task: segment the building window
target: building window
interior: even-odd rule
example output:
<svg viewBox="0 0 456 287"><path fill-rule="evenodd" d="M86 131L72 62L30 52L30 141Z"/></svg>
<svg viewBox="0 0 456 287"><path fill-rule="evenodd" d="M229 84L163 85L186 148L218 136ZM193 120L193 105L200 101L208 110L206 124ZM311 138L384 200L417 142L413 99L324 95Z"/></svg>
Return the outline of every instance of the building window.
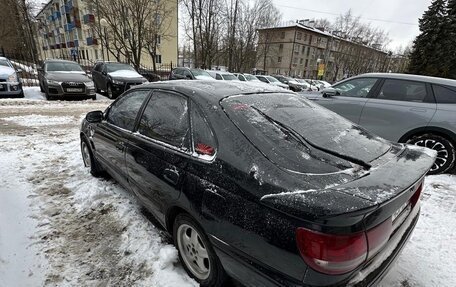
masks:
<svg viewBox="0 0 456 287"><path fill-rule="evenodd" d="M282 57L278 57L278 58L277 62L280 63L282 62Z"/></svg>
<svg viewBox="0 0 456 287"><path fill-rule="evenodd" d="M156 64L161 64L162 62L162 56L161 55L157 55L156 54L155 59Z"/></svg>
<svg viewBox="0 0 456 287"><path fill-rule="evenodd" d="M313 44L312 43L312 35L310 35L309 38L309 45Z"/></svg>
<svg viewBox="0 0 456 287"><path fill-rule="evenodd" d="M307 58L305 62L305 66L307 69L308 65L309 60Z"/></svg>
<svg viewBox="0 0 456 287"><path fill-rule="evenodd" d="M302 38L302 34L303 33L299 32L297 34L297 40L301 40Z"/></svg>
<svg viewBox="0 0 456 287"><path fill-rule="evenodd" d="M279 52L282 52L284 47L283 43L282 45L281 43L279 46Z"/></svg>
<svg viewBox="0 0 456 287"><path fill-rule="evenodd" d="M310 53L311 47L308 47L306 56L309 57Z"/></svg>
<svg viewBox="0 0 456 287"><path fill-rule="evenodd" d="M293 63L296 64L297 64L298 60L299 59L295 57L293 60Z"/></svg>
<svg viewBox="0 0 456 287"><path fill-rule="evenodd" d="M156 38L156 44L159 45L161 44L161 36L156 34L155 36Z"/></svg>
<svg viewBox="0 0 456 287"><path fill-rule="evenodd" d="M281 39L284 39L285 37L285 32L281 32Z"/></svg>
<svg viewBox="0 0 456 287"><path fill-rule="evenodd" d="M302 50L301 53L304 54L305 54L305 50L306 46L302 46Z"/></svg>
<svg viewBox="0 0 456 287"><path fill-rule="evenodd" d="M305 42L307 39L307 34L304 34L303 41Z"/></svg>
<svg viewBox="0 0 456 287"><path fill-rule="evenodd" d="M300 61L300 65L304 64L303 63L303 58L301 58Z"/></svg>

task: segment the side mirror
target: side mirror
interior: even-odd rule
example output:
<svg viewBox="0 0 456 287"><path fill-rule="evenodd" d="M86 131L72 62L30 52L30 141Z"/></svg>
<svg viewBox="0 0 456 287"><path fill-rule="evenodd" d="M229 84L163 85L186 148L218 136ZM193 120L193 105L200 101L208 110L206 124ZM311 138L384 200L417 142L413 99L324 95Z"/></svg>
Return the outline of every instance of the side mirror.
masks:
<svg viewBox="0 0 456 287"><path fill-rule="evenodd" d="M106 73L108 72L104 71L101 73L106 76L108 74Z"/></svg>
<svg viewBox="0 0 456 287"><path fill-rule="evenodd" d="M92 111L87 114L85 118L86 118L87 122L92 123L100 123L103 119L104 116L102 111Z"/></svg>
<svg viewBox="0 0 456 287"><path fill-rule="evenodd" d="M340 94L337 90L331 87L329 88L323 89L321 92L324 98L330 98L328 97L336 96Z"/></svg>

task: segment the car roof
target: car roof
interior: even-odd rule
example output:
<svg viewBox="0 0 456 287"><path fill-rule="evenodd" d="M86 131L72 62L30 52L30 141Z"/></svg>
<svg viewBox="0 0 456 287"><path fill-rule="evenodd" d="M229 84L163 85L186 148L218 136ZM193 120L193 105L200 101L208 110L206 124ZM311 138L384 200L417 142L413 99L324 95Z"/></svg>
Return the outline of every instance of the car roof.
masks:
<svg viewBox="0 0 456 287"><path fill-rule="evenodd" d="M222 75L231 74L233 73L231 73L226 71L214 70L206 70L207 72L218 73Z"/></svg>
<svg viewBox="0 0 456 287"><path fill-rule="evenodd" d="M247 94L270 93L294 93L281 88L261 83L256 83L236 81L235 82L225 81L196 80L191 82L184 80L175 80L173 81L166 81L149 83L133 87L132 89L138 89L147 88L160 89L178 92L184 94L198 102L203 103L200 101L214 105L218 105L219 101L224 98L230 96Z"/></svg>
<svg viewBox="0 0 456 287"><path fill-rule="evenodd" d="M364 77L382 78L387 79L397 79L404 80L417 81L437 84L453 86L456 86L456 80L427 76L415 75L411 74L389 73L367 73L365 74L358 75L356 76L348 79L350 79Z"/></svg>
<svg viewBox="0 0 456 287"><path fill-rule="evenodd" d="M10 60L8 58L0 56L0 59L5 60Z"/></svg>
<svg viewBox="0 0 456 287"><path fill-rule="evenodd" d="M47 63L56 62L72 63L78 64L77 62L73 61L66 60L56 59L47 59L43 62Z"/></svg>

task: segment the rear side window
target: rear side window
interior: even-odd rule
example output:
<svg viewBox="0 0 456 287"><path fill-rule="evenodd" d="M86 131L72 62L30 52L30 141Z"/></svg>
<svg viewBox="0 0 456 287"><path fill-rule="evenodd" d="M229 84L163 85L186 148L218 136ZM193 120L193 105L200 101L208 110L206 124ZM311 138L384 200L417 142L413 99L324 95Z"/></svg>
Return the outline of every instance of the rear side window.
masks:
<svg viewBox="0 0 456 287"><path fill-rule="evenodd" d="M223 79L220 74L216 74L216 80L223 80Z"/></svg>
<svg viewBox="0 0 456 287"><path fill-rule="evenodd" d="M425 83L410 81L391 79L386 79L382 87L378 96L378 99L393 100L401 101L418 102L424 102L427 96L426 86Z"/></svg>
<svg viewBox="0 0 456 287"><path fill-rule="evenodd" d="M452 103L452 104L456 103L456 88L454 87L435 85L433 85L434 94L436 99L437 103Z"/></svg>
<svg viewBox="0 0 456 287"><path fill-rule="evenodd" d="M181 96L172 93L160 92L154 92L154 93L147 105L141 118L138 130L139 133L150 138L172 145L179 148L187 149L186 139L188 138L189 129L188 108L187 99Z"/></svg>
<svg viewBox="0 0 456 287"><path fill-rule="evenodd" d="M269 83L268 82L264 77L257 77L259 80L265 83Z"/></svg>
<svg viewBox="0 0 456 287"><path fill-rule="evenodd" d="M142 90L133 91L120 98L112 105L108 113L107 122L118 127L128 130L132 131L134 127L135 121L138 113L144 101L148 95L150 91Z"/></svg>
<svg viewBox="0 0 456 287"><path fill-rule="evenodd" d="M205 156L213 156L216 151L216 143L214 135L208 124L203 116L197 107L193 103L191 111L191 116L193 136L193 147L196 155Z"/></svg>
<svg viewBox="0 0 456 287"><path fill-rule="evenodd" d="M359 78L357 79L350 80L334 86L335 89L339 92L341 96L361 98L366 98L373 87L378 80L374 78ZM315 84L310 81L311 86Z"/></svg>

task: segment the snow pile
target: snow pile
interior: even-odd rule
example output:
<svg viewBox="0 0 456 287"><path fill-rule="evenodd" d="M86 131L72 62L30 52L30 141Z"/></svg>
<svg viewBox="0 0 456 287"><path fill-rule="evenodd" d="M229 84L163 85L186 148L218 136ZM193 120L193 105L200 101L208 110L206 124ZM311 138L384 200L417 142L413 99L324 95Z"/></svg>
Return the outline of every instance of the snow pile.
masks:
<svg viewBox="0 0 456 287"><path fill-rule="evenodd" d="M421 215L414 231L410 239L396 263L379 286L390 286L394 287L409 286L428 286L451 287L456 286L456 274L454 270L456 269L456 249L454 245L456 238L456 176L446 175L441 175L437 176L428 176L425 181L424 193L421 200Z"/></svg>
<svg viewBox="0 0 456 287"><path fill-rule="evenodd" d="M28 115L28 105L20 106L14 113L22 110L22 116L2 117L4 110L0 109L0 119L29 126L22 128L21 133L26 136L4 135L0 136L0 148L3 157L7 152L12 165L18 166L14 177L2 172L10 186L21 187L19 191L29 194L31 205L30 214L37 226L36 230L30 227L32 235L28 244L39 248L36 253L46 257L47 261L44 271L30 263L30 274L41 273L42 279L32 276L34 284L21 284L16 277L6 278L1 276L0 285L11 286L18 284L22 286L147 286L197 286L196 282L187 276L179 263L176 249L162 231L156 227L148 220L135 197L112 180L94 178L83 165L80 153L79 140L78 120L84 113L97 107L98 102L91 102L64 104L61 114L71 114L71 116L50 116L46 105L41 105L39 101L34 101L42 115ZM6 265L8 270L17 268L2 255L0 266ZM85 105L85 111L80 114L74 113L74 107ZM17 189L6 188L0 189L3 192L17 192ZM58 102L51 102L51 106L63 106ZM51 126L47 124L50 120L57 125ZM39 130L33 128L34 125L41 125ZM22 253L13 250L14 255ZM70 128L62 123L71 124ZM1 234L7 237L13 234ZM18 270L21 276L27 276Z"/></svg>
<svg viewBox="0 0 456 287"><path fill-rule="evenodd" d="M57 125L61 125L68 124L74 121L76 119L73 117L55 117L32 114L33 115L21 116L17 116L2 118L2 120L8 121L23 126L37 127Z"/></svg>

